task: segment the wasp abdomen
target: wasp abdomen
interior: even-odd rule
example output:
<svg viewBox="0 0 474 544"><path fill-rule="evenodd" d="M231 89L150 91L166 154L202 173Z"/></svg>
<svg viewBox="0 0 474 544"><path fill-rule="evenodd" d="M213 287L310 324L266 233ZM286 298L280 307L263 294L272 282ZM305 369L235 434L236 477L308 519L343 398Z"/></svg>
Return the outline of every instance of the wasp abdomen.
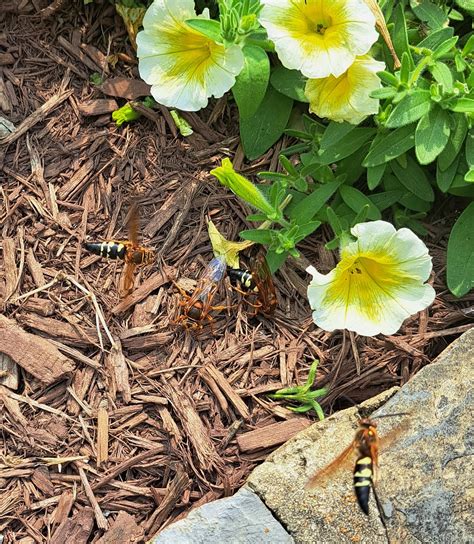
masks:
<svg viewBox="0 0 474 544"><path fill-rule="evenodd" d="M231 283L235 286L240 285L247 290L255 290L256 286L252 275L250 271L239 269L230 269L228 273Z"/></svg>
<svg viewBox="0 0 474 544"><path fill-rule="evenodd" d="M369 501L370 491L372 484L372 478L373 472L372 467L373 463L371 458L367 456L359 458L356 462L354 470L354 474L353 483L356 497L360 507L365 514L368 515Z"/></svg>
<svg viewBox="0 0 474 544"><path fill-rule="evenodd" d="M113 259L125 259L126 248L124 244L117 242L110 241L108 242L93 242L85 244L85 248L91 252L102 257Z"/></svg>

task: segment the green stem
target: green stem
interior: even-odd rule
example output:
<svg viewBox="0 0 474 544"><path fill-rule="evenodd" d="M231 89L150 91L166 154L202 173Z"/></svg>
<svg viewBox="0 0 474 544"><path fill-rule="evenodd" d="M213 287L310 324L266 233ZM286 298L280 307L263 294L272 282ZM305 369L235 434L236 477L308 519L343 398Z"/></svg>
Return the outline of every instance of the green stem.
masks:
<svg viewBox="0 0 474 544"><path fill-rule="evenodd" d="M427 56L422 59L417 66L413 72L408 82L408 87L412 87L417 81L418 79L429 64L432 60L430 56Z"/></svg>

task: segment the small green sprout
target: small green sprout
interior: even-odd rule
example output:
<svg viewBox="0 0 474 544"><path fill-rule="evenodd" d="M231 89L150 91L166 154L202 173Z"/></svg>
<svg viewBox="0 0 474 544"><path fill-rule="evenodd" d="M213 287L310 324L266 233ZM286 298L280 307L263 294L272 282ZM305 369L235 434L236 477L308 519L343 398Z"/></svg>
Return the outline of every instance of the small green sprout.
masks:
<svg viewBox="0 0 474 544"><path fill-rule="evenodd" d="M291 407L291 406L287 408L298 413L303 413L313 409L321 421L324 419L324 414L320 404L315 400L326 395L329 389L324 388L313 390L311 388L315 380L317 368L319 362L316 358L312 363L306 383L304 385L281 389L276 392L276 393L268 395L271 398L277 400L286 400L295 403L301 404L301 406Z"/></svg>
<svg viewBox="0 0 474 544"><path fill-rule="evenodd" d="M190 136L193 132L191 125L175 110L170 110L170 113L181 135L181 136L185 137Z"/></svg>

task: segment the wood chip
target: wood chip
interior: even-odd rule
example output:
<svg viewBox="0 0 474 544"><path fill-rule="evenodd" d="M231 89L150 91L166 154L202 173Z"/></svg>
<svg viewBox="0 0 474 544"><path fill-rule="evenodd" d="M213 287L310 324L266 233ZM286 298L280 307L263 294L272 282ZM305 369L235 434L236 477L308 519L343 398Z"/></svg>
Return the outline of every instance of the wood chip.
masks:
<svg viewBox="0 0 474 544"><path fill-rule="evenodd" d="M58 192L58 198L66 200L71 196L81 189L85 185L93 171L94 163L92 159L88 159L74 174L69 181L64 184L62 188Z"/></svg>
<svg viewBox="0 0 474 544"><path fill-rule="evenodd" d="M4 299L5 301L12 297L16 291L18 286L18 272L16 262L16 244L14 238L5 238L3 241L3 254L5 277L5 295Z"/></svg>
<svg viewBox="0 0 474 544"><path fill-rule="evenodd" d="M160 505L146 522L147 532L154 534L167 519L174 507L181 497L184 491L190 485L190 479L183 471L178 469L176 476L168 487L167 492Z"/></svg>
<svg viewBox="0 0 474 544"><path fill-rule="evenodd" d="M249 453L268 448L277 446L284 443L296 434L313 423L308 419L299 417L296 417L285 421L265 426L243 434L237 437L237 443L241 451Z"/></svg>
<svg viewBox="0 0 474 544"><path fill-rule="evenodd" d="M243 419L249 419L250 415L249 411L246 405L236 393L225 377L216 367L211 364L208 364L198 372L201 374L208 374L216 383Z"/></svg>
<svg viewBox="0 0 474 544"><path fill-rule="evenodd" d="M151 86L141 80L122 77L116 78L109 78L98 88L105 94L111 96L123 98L130 100L134 100L140 97L150 95Z"/></svg>
<svg viewBox="0 0 474 544"><path fill-rule="evenodd" d="M4 353L0 351L0 384L8 388L13 390L17 390L19 384L18 371L18 366L13 359ZM2 349L0 345L0 350Z"/></svg>
<svg viewBox="0 0 474 544"><path fill-rule="evenodd" d="M142 542L144 530L142 527L138 526L134 517L124 511L120 511L114 521L111 522L109 530L100 538L96 542L96 544L132 544Z"/></svg>
<svg viewBox="0 0 474 544"><path fill-rule="evenodd" d="M45 339L26 332L13 321L0 315L0 349L14 360L16 363L45 384L50 384L58 380L71 374L75 367L71 360L59 352L57 348Z"/></svg>
<svg viewBox="0 0 474 544"><path fill-rule="evenodd" d="M78 47L67 41L63 36L59 36L58 41L59 45L65 49L69 54L84 64L87 68L93 72L101 72L101 67L97 65Z"/></svg>
<svg viewBox="0 0 474 544"><path fill-rule="evenodd" d="M152 292L170 281L175 274L172 274L172 270L168 266L165 270L156 273L143 283L139 287L123 300L114 307L113 307L111 311L114 316L124 312L145 298Z"/></svg>
<svg viewBox="0 0 474 544"><path fill-rule="evenodd" d="M101 529L108 529L108 524L107 520L103 514L88 481L87 477L83 468L82 467L78 467L79 474L86 494L93 509L97 525Z"/></svg>
<svg viewBox="0 0 474 544"><path fill-rule="evenodd" d="M81 114L85 116L96 116L105 114L110 113L118 109L118 103L113 99L96 99L94 100L90 100L78 103L78 108Z"/></svg>
<svg viewBox="0 0 474 544"><path fill-rule="evenodd" d="M109 354L106 359L106 365L109 370L108 376L112 379L111 390L121 393L124 401L128 404L131 399L131 393L129 381L129 374L127 365L122 351L121 342L115 337L115 344L111 349Z"/></svg>
<svg viewBox="0 0 474 544"><path fill-rule="evenodd" d="M73 90L68 90L66 91L62 91L54 95L47 101L24 120L17 128L14 132L4 138L0 138L0 145L7 145L15 141L35 125L46 117L49 113L73 94Z"/></svg>
<svg viewBox="0 0 474 544"><path fill-rule="evenodd" d="M94 525L94 513L92 509L93 508L85 507L78 512L71 518L64 520L55 532L50 540L50 544L63 544L67 543L82 544L87 544Z"/></svg>
<svg viewBox="0 0 474 544"><path fill-rule="evenodd" d="M5 52L7 53L4 53L0 52L0 66L11 65L9 64L14 64L15 60L15 59L12 54Z"/></svg>
<svg viewBox="0 0 474 544"><path fill-rule="evenodd" d="M109 426L108 403L106 399L102 399L99 404L97 419L97 447L96 445L97 453L97 466L107 462L108 458Z"/></svg>
<svg viewBox="0 0 474 544"><path fill-rule="evenodd" d="M52 497L55 493L53 484L52 484L48 468L44 466L39 466L41 467L36 468L31 476L31 480L34 485L44 493L47 497Z"/></svg>
<svg viewBox="0 0 474 544"><path fill-rule="evenodd" d="M168 395L172 406L174 410L179 417L180 421L186 432L188 438L195 450L200 467L209 471L209 467L218 464L219 456L209 435L209 431L204 425L194 405L192 400L182 389L176 379L167 380L164 390Z"/></svg>
<svg viewBox="0 0 474 544"><path fill-rule="evenodd" d="M53 525L59 525L68 518L70 512L75 501L75 493L68 489L62 493L57 504L57 506L51 516L50 520Z"/></svg>

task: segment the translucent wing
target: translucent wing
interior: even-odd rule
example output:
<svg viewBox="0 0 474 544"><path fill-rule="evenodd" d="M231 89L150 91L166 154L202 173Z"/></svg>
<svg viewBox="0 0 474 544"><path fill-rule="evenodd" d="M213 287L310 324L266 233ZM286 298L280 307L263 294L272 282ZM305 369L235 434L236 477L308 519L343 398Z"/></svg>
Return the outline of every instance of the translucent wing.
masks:
<svg viewBox="0 0 474 544"><path fill-rule="evenodd" d="M129 239L134 246L138 246L138 211L137 204L133 203L130 209L128 219L127 225L129 234Z"/></svg>
<svg viewBox="0 0 474 544"><path fill-rule="evenodd" d="M319 486L323 486L325 482L339 470L349 467L353 459L351 455L355 450L356 445L355 440L346 448L332 461L322 469L316 472L309 480L306 485L306 489L311 489Z"/></svg>
<svg viewBox="0 0 474 544"><path fill-rule="evenodd" d="M264 253L261 250L251 262L251 268L252 276L259 293L259 299L262 304L262 312L268 315L272 315L276 309L277 303L276 295L271 273L268 266Z"/></svg>
<svg viewBox="0 0 474 544"><path fill-rule="evenodd" d="M135 269L137 265L132 262L126 262L121 278L119 292L121 297L125 297L132 291L134 284L134 275Z"/></svg>
<svg viewBox="0 0 474 544"><path fill-rule="evenodd" d="M191 296L186 303L186 307L191 308L198 301L203 301L203 309L210 306L214 294L217 289L219 283L222 279L226 270L226 265L224 260L218 258L214 258L209 263L204 270Z"/></svg>

